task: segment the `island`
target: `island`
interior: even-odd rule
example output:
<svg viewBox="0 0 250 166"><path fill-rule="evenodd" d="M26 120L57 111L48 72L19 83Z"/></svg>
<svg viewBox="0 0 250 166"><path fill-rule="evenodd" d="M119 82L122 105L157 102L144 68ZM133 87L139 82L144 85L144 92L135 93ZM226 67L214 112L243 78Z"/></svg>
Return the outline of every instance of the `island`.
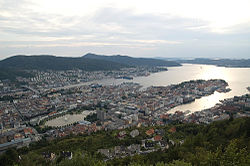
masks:
<svg viewBox="0 0 250 166"><path fill-rule="evenodd" d="M177 62L182 63L199 64L213 65L227 67L245 68L249 68L250 66L250 59L217 59L201 58L194 58L196 59L188 60L177 60Z"/></svg>

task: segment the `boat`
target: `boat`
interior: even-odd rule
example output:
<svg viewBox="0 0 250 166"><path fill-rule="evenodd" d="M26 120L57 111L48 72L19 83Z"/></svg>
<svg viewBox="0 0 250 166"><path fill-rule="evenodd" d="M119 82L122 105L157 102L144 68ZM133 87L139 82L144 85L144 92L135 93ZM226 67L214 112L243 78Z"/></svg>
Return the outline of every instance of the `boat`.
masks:
<svg viewBox="0 0 250 166"><path fill-rule="evenodd" d="M114 78L117 79L122 79L133 80L133 77L127 76L118 76Z"/></svg>
<svg viewBox="0 0 250 166"><path fill-rule="evenodd" d="M133 77L125 76L124 75L123 79L132 80L133 80Z"/></svg>

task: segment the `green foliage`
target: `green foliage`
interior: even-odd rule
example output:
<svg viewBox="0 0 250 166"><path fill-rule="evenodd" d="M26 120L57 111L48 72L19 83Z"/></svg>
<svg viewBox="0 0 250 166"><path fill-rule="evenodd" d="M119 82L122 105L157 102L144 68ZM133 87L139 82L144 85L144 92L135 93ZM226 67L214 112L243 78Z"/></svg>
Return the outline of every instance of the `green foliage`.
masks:
<svg viewBox="0 0 250 166"><path fill-rule="evenodd" d="M222 154L220 162L221 165L229 166L242 165L250 165L250 156L246 149L247 148L239 148L240 141L236 139L229 142L231 143L225 148L225 152Z"/></svg>
<svg viewBox="0 0 250 166"><path fill-rule="evenodd" d="M4 154L0 156L0 164L6 166L10 166L17 162L18 160L18 154L16 150L11 148L12 149L8 149Z"/></svg>
<svg viewBox="0 0 250 166"><path fill-rule="evenodd" d="M173 139L177 144L163 151L157 151L141 155L128 156L124 158L117 158L103 162L103 156L97 153L97 149L113 148L114 146L121 145L127 146L133 144L140 144L142 139L148 138L144 132L153 127L146 127L138 128L140 135L134 138L131 137L127 134L122 141L116 138L120 130L108 131L99 131L96 133L89 135L70 136L52 141L47 141L44 139L37 143L31 145L28 149L23 148L18 150L18 153L13 149L0 156L0 161L6 165L13 165L13 163L17 163L17 158L18 154L22 156L22 160L20 161L20 165L104 165L130 165L134 166L145 165L164 165L168 166L191 165L207 166L205 165L217 166L250 165L250 145L249 128L250 118L238 118L240 119L227 120L215 122L209 125L185 124L179 124L163 126L154 126L153 129L161 129L165 131L164 138ZM53 152L58 156L54 161L47 161L41 156L42 152ZM72 160L65 159L59 156L61 151L72 151L74 155ZM176 132L171 134L168 130L174 126L176 127ZM124 129L128 133L136 128ZM185 142L181 145L177 142L182 139Z"/></svg>
<svg viewBox="0 0 250 166"><path fill-rule="evenodd" d="M23 159L20 160L19 165L22 166L38 166L47 165L47 163L45 159L44 159L42 155L36 153L30 152L26 155L20 157Z"/></svg>
<svg viewBox="0 0 250 166"><path fill-rule="evenodd" d="M87 115L85 119L85 120L90 122L94 122L98 120L97 118L97 114L95 113L93 114Z"/></svg>
<svg viewBox="0 0 250 166"><path fill-rule="evenodd" d="M110 70L119 69L122 67L126 67L126 65L123 65L118 63L107 61L101 60L97 60L79 57L79 58L62 57L58 57L46 55L34 56L25 56L21 55L19 56L14 56L1 61L0 62L1 67L5 69L14 69L18 71L19 70L31 70L35 69L40 70L65 70L80 69L88 71L105 70Z"/></svg>
<svg viewBox="0 0 250 166"><path fill-rule="evenodd" d="M92 157L90 155L81 153L80 151L77 151L74 155L72 159L71 160L67 159L62 160L58 165L61 166L105 166L106 164L105 162Z"/></svg>
<svg viewBox="0 0 250 166"><path fill-rule="evenodd" d="M49 126L45 126L41 127L36 125L36 126L33 127L37 130L38 133L44 133L49 130L53 129L53 127ZM44 122L45 124L45 121Z"/></svg>
<svg viewBox="0 0 250 166"><path fill-rule="evenodd" d="M0 62L0 80L7 79L14 81L16 78L17 77L32 77L33 75L23 70L11 68L8 66L5 67L1 65L1 60Z"/></svg>
<svg viewBox="0 0 250 166"><path fill-rule="evenodd" d="M101 60L113 62L130 66L182 66L178 63L173 61L168 61L156 59L148 58L134 58L127 56L115 55L117 56L105 56L93 54L89 53L90 54L87 54L83 57L85 58L97 60Z"/></svg>
<svg viewBox="0 0 250 166"><path fill-rule="evenodd" d="M193 166L191 164L183 161L177 160L173 161L173 162L166 165L167 166Z"/></svg>

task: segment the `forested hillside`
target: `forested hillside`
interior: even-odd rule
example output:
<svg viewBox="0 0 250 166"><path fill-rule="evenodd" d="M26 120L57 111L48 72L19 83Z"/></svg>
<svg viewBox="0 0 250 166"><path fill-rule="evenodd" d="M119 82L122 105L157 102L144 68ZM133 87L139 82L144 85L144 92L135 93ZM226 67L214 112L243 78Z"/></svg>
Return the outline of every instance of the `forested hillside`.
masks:
<svg viewBox="0 0 250 166"><path fill-rule="evenodd" d="M110 131L100 131L91 135L81 135L58 139L51 141L42 140L28 148L24 148L16 150L14 149L9 150L0 157L0 163L3 165L58 165L113 165L165 165L173 166L186 165L202 165L221 166L250 165L250 118L240 118L238 119L232 119L214 122L208 125L186 124L175 123L164 126L144 127L138 128L140 135L134 138L128 136L121 140L117 138L118 130ZM150 128L154 128L156 130L165 130L164 139L172 140L176 143L163 151L160 150L142 155L136 155L123 158L117 158L110 160L104 161L104 156L97 152L98 149L103 148L112 148L118 145L122 145L127 146L132 144L141 143L141 140L148 138L148 135L144 133ZM69 151L73 152L73 159L65 159L60 156L60 151ZM44 152L51 152L55 153L57 157L52 161L45 159L42 154ZM172 132L173 126L176 130L176 132ZM134 130L132 129L126 129L127 132ZM20 154L21 159L17 158ZM177 143L182 141L185 143Z"/></svg>
<svg viewBox="0 0 250 166"><path fill-rule="evenodd" d="M173 66L181 66L180 64L174 61L170 61L157 59L149 58L135 58L127 56L117 55L110 56L98 55L90 53L87 54L82 57L90 59L102 60L109 61L126 65L133 66L164 66L168 67Z"/></svg>
<svg viewBox="0 0 250 166"><path fill-rule="evenodd" d="M101 60L97 60L85 58L77 57L79 58L65 57L59 57L47 55L26 56L20 55L18 56L14 56L1 61L0 62L0 67L3 68L7 68L23 70L34 70L32 69L41 70L65 70L80 69L88 71L103 70L110 70L119 69L122 67L128 67L125 65L113 62Z"/></svg>
<svg viewBox="0 0 250 166"><path fill-rule="evenodd" d="M120 70L121 68L132 67L145 66L149 67L162 66L180 66L180 64L176 62L171 61L167 61L149 58L135 58L127 56L104 56L92 54L87 54L82 57L58 57L50 55L35 55L31 56L21 55L13 56L0 61L0 80L7 79L14 80L18 77L28 77L31 75L26 71L29 70L71 70L80 69L85 71L116 70Z"/></svg>

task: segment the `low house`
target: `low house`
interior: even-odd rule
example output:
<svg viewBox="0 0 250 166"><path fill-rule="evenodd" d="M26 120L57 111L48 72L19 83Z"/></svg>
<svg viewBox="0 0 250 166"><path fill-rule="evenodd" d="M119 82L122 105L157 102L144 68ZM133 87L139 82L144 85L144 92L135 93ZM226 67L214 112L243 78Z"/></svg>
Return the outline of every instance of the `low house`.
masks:
<svg viewBox="0 0 250 166"><path fill-rule="evenodd" d="M119 139L123 139L126 135L126 131L120 131L117 136L118 136Z"/></svg>
<svg viewBox="0 0 250 166"><path fill-rule="evenodd" d="M175 145L175 142L173 140L169 140L169 142L173 145Z"/></svg>
<svg viewBox="0 0 250 166"><path fill-rule="evenodd" d="M63 151L62 150L61 155L63 158L67 158L71 160L73 157L73 153L68 151L67 152Z"/></svg>
<svg viewBox="0 0 250 166"><path fill-rule="evenodd" d="M136 129L130 132L130 136L134 138L135 137L139 135L139 131Z"/></svg>
<svg viewBox="0 0 250 166"><path fill-rule="evenodd" d="M42 154L44 158L44 159L49 160L51 161L55 159L56 157L55 153L47 152L43 152Z"/></svg>
<svg viewBox="0 0 250 166"><path fill-rule="evenodd" d="M155 131L156 133L157 134L161 136L164 136L165 135L165 131L162 129L157 130Z"/></svg>
<svg viewBox="0 0 250 166"><path fill-rule="evenodd" d="M16 140L24 138L24 136L20 133L16 133L14 136L14 140Z"/></svg>
<svg viewBox="0 0 250 166"><path fill-rule="evenodd" d="M133 144L127 147L127 149L132 153L139 153L140 149L140 145L138 144Z"/></svg>
<svg viewBox="0 0 250 166"><path fill-rule="evenodd" d="M176 131L176 127L173 127L169 129L170 134L171 133L175 133Z"/></svg>
<svg viewBox="0 0 250 166"><path fill-rule="evenodd" d="M115 146L114 149L115 155L120 155L122 153L121 146Z"/></svg>
<svg viewBox="0 0 250 166"><path fill-rule="evenodd" d="M145 148L153 148L155 144L152 142L145 142Z"/></svg>
<svg viewBox="0 0 250 166"><path fill-rule="evenodd" d="M25 128L24 130L24 134L27 135L29 135L33 133L32 129L30 128Z"/></svg>
<svg viewBox="0 0 250 166"><path fill-rule="evenodd" d="M110 153L109 149L98 149L98 153L99 153L109 158L110 154Z"/></svg>
<svg viewBox="0 0 250 166"><path fill-rule="evenodd" d="M168 143L165 141L163 140L159 142L161 147L164 149L168 149L169 147Z"/></svg>
<svg viewBox="0 0 250 166"><path fill-rule="evenodd" d="M153 141L158 141L162 140L162 136L158 135L157 135L153 137Z"/></svg>
<svg viewBox="0 0 250 166"><path fill-rule="evenodd" d="M184 140L179 141L180 144L182 145L184 142Z"/></svg>
<svg viewBox="0 0 250 166"><path fill-rule="evenodd" d="M155 132L153 128L152 128L148 130L147 129L146 133L149 137L151 135L154 134L154 132Z"/></svg>

